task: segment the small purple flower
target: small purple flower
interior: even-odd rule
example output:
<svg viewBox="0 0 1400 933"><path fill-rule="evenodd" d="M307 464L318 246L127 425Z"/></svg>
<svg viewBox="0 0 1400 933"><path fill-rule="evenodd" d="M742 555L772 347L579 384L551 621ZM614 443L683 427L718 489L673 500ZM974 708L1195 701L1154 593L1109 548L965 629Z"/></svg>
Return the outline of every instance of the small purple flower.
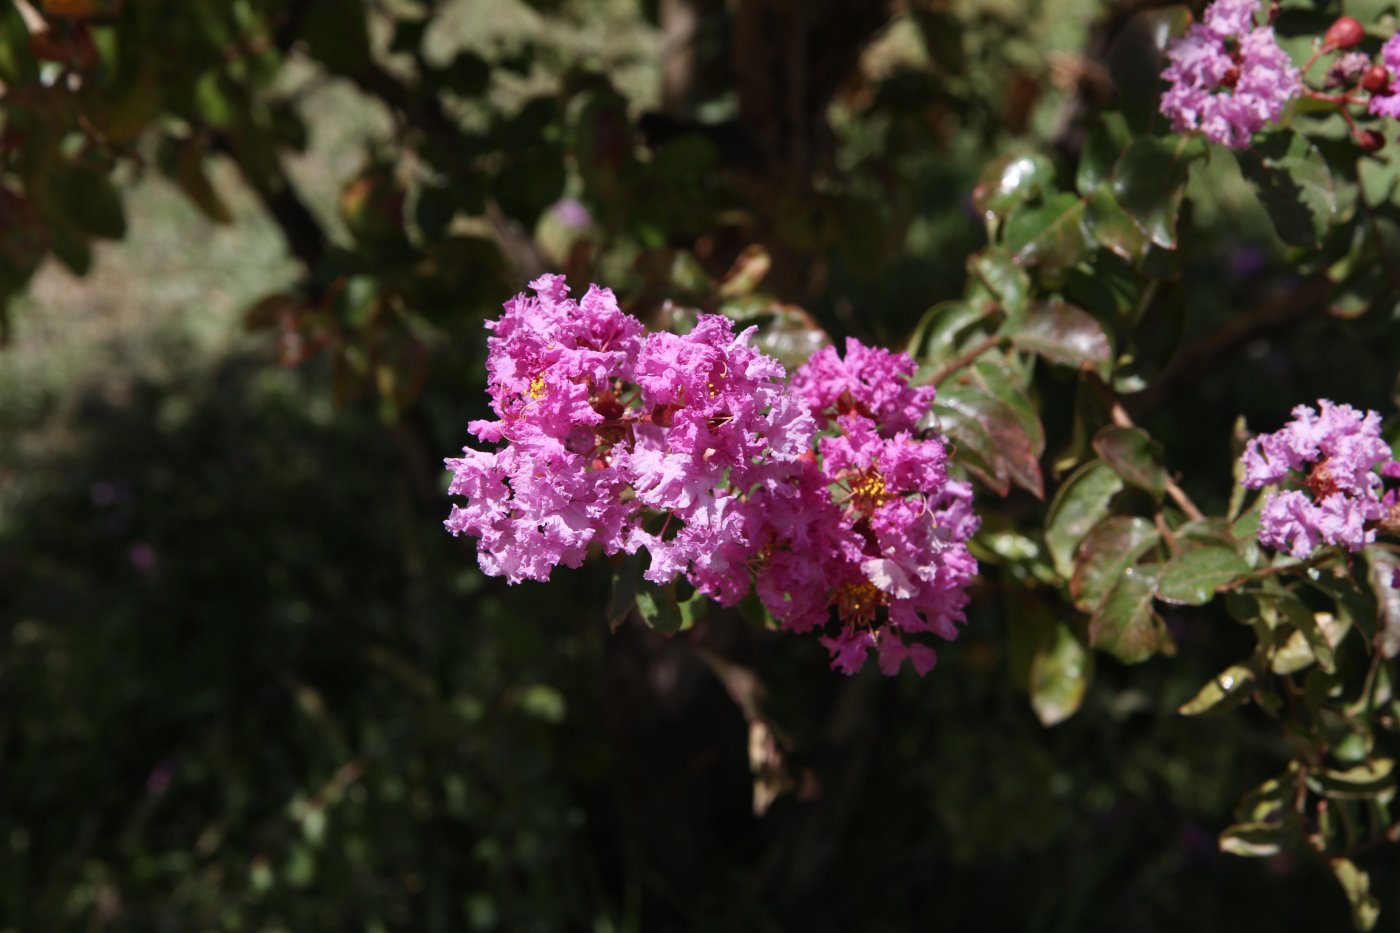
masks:
<svg viewBox="0 0 1400 933"><path fill-rule="evenodd" d="M1204 23L1191 26L1186 35L1173 41L1167 50L1168 66L1161 76L1172 85L1161 99L1161 113L1170 118L1176 131L1200 130L1211 141L1234 148L1247 148L1254 132L1279 119L1288 103L1301 92L1301 75L1275 41L1272 27L1255 25L1254 17L1259 7L1258 0L1217 0L1205 10Z"/></svg>
<svg viewBox="0 0 1400 933"><path fill-rule="evenodd" d="M1397 472L1389 445L1380 437L1380 417L1375 411L1363 414L1352 407L1323 399L1318 401L1318 410L1302 405L1293 408L1293 420L1276 432L1251 439L1242 456L1245 488L1256 488L1300 478L1308 492L1295 489L1273 492L1266 499L1261 514L1259 542L1269 547L1285 550L1298 559L1306 559L1319 545L1337 545L1354 552L1376 540L1375 524L1386 517L1387 507L1381 498L1383 476Z"/></svg>

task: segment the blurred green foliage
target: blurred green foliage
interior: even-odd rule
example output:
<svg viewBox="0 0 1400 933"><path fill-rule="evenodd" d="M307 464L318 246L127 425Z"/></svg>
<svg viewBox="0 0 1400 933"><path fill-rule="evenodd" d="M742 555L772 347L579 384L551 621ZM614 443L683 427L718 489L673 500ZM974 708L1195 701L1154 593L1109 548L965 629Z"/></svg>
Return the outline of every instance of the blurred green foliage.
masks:
<svg viewBox="0 0 1400 933"><path fill-rule="evenodd" d="M1155 110L1160 44L1188 21L1183 7L1074 0L871 3L686 0L0 0L0 298L15 299L15 345L0 357L0 883L0 929L449 930L907 929L916 926L1047 931L1338 928L1365 877L1259 816L1269 780L1310 755L1320 763L1366 666L1359 634L1332 651L1287 596L1215 597L1258 559L1237 529L1195 524L1164 496L1169 476L1210 516L1229 510L1235 417L1263 430L1319 395L1388 411L1397 392L1395 156L1357 157L1334 113L1306 113L1240 160L1167 134ZM763 325L763 346L791 363L831 334L906 346L941 383L939 416L983 492L982 575L965 632L926 680L832 675L821 648L719 611L668 641L610 605L606 562L514 590L479 574L470 544L446 537L440 463L484 409L481 323L532 276L549 269L612 286L632 312L662 326L711 310ZM34 345L61 310L22 295L61 274L53 264L131 293L141 354L99 335L66 351ZM144 227L155 176L181 192L201 217L158 213L162 250L199 256L219 226L257 235L223 240L237 264L148 268L114 284L102 271ZM187 343L189 322L142 312L151 295L199 306L236 303L243 334ZM1388 825L1389 782L1311 787L1340 819ZM1255 651L1300 664L1298 718L1281 730ZM1400 929L1395 853L1384 846L1358 852L1387 928ZM1176 711L1233 664L1250 676L1199 703L1256 701L1220 716L1184 719ZM1279 30L1303 43L1329 5L1292 0ZM1152 513L1200 547L1164 550ZM1279 617L1277 646L1238 621ZM1153 582L1137 591L1116 581L1134 562ZM1114 398L1127 399L1138 426L1111 423ZM1377 759L1394 741L1371 725L1360 712Z"/></svg>

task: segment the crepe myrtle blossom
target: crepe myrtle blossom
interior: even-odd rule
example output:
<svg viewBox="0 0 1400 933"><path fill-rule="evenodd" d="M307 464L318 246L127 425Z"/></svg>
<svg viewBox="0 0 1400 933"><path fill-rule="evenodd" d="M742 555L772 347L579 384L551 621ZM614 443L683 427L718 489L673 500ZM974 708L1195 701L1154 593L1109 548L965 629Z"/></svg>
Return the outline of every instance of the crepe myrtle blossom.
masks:
<svg viewBox="0 0 1400 933"><path fill-rule="evenodd" d="M1286 551L1299 560L1307 558L1319 545L1337 545L1354 552L1375 541L1377 524L1389 521L1395 505L1395 489L1382 495L1383 476L1400 476L1400 466L1393 458L1389 445L1380 437L1380 417L1374 410L1363 414L1352 407L1322 399L1316 409L1302 404L1292 410L1293 419L1279 431L1251 439L1242 455L1245 487L1258 488L1291 479L1300 480L1304 489L1286 489L1268 494L1262 509L1258 538L1261 544Z"/></svg>
<svg viewBox="0 0 1400 933"><path fill-rule="evenodd" d="M472 422L469 431L496 450L464 449L464 456L445 461L453 474L450 493L467 499L445 521L449 532L476 537L481 568L508 581L547 580L556 565L578 566L594 546L606 554L648 552L647 580L661 585L682 577L710 598L732 607L753 591L784 630L816 633L831 653L833 668L855 674L874 650L884 673L895 674L906 658L923 675L937 658L922 637L955 638L976 564L965 544L978 527L970 486L947 476L945 446L939 437L916 433L933 400L934 389L911 385L912 359L849 340L844 358L829 348L817 354L789 380L781 364L751 347L753 327L738 334L723 316L702 316L688 335L644 331L640 322L620 311L612 292L594 286L576 303L561 276L544 276L507 304L502 318L488 324L488 389L496 419Z"/></svg>
<svg viewBox="0 0 1400 933"><path fill-rule="evenodd" d="M1247 148L1254 132L1279 119L1288 103L1302 91L1300 72L1277 44L1272 27L1256 25L1255 17L1260 5L1258 0L1216 0L1206 8L1202 23L1192 25L1184 36L1172 41L1165 53L1169 63L1161 76L1171 85L1161 99L1160 109L1178 131L1198 130L1210 140L1232 148Z"/></svg>

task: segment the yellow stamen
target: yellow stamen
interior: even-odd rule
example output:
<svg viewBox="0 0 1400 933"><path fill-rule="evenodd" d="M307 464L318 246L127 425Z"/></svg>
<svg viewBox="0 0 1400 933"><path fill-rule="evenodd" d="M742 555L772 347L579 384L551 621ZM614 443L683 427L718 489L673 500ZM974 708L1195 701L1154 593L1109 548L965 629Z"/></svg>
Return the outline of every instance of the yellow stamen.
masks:
<svg viewBox="0 0 1400 933"><path fill-rule="evenodd" d="M544 379L542 375L538 375L532 379L529 388L529 394L531 398L537 400L544 397L546 393L546 388Z"/></svg>
<svg viewBox="0 0 1400 933"><path fill-rule="evenodd" d="M872 512L891 497L882 477L876 470L872 469L855 476L852 480L850 487L852 500L856 508L864 512Z"/></svg>
<svg viewBox="0 0 1400 933"><path fill-rule="evenodd" d="M843 620L857 625L868 626L874 621L876 611L882 603L882 595L876 586L867 580L856 582L846 582L836 589L835 601L839 615Z"/></svg>

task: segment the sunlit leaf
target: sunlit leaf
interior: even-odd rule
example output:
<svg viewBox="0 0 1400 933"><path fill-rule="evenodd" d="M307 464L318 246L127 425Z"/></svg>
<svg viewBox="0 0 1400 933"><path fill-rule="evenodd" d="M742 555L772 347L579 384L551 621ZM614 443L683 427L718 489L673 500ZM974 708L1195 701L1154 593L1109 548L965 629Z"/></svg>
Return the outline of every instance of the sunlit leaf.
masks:
<svg viewBox="0 0 1400 933"><path fill-rule="evenodd" d="M1256 678L1256 673L1252 666L1245 665L1233 665L1216 675L1201 688L1194 697L1179 707L1178 712L1183 715L1192 716L1214 711L1219 711L1234 705L1246 698Z"/></svg>
<svg viewBox="0 0 1400 933"><path fill-rule="evenodd" d="M1234 549L1218 545L1207 545L1177 554L1166 563L1158 585L1158 597L1166 602L1193 605L1203 605L1210 602L1217 590L1234 582L1249 572L1248 566Z"/></svg>
<svg viewBox="0 0 1400 933"><path fill-rule="evenodd" d="M1110 361L1112 352L1109 339L1098 321L1082 310L1065 302L1056 300L1036 304L1022 323L1006 329L1014 345L1021 349L1038 354L1050 361L1076 367L1083 366L1100 366Z"/></svg>
<svg viewBox="0 0 1400 933"><path fill-rule="evenodd" d="M1061 193L1046 198L1040 203L1024 204L1014 209L1006 221L1004 243L1020 265L1038 267L1052 274L1066 270L1088 257L1091 242L1086 227L1084 202L1075 194Z"/></svg>
<svg viewBox="0 0 1400 933"><path fill-rule="evenodd" d="M1111 498L1123 489L1123 482L1107 465L1099 461L1093 461L1081 467L1062 484L1051 503L1046 521L1046 540L1056 571L1064 578L1070 578L1074 571L1074 558L1076 550L1093 528L1106 516Z"/></svg>
<svg viewBox="0 0 1400 933"><path fill-rule="evenodd" d="M1091 611L1138 560L1161 541L1160 534L1152 522L1139 517L1125 516L1112 516L1097 524L1079 546L1070 587L1076 605L1084 611Z"/></svg>
<svg viewBox="0 0 1400 933"><path fill-rule="evenodd" d="M1380 903L1378 898L1370 892L1370 878L1368 873L1360 869L1349 859L1337 857L1329 860L1329 864L1347 896L1352 909L1353 924L1357 930L1368 931L1374 928L1380 913Z"/></svg>
<svg viewBox="0 0 1400 933"><path fill-rule="evenodd" d="M1089 631L1091 645L1112 655L1125 664L1136 664L1166 648L1170 654L1171 642L1162 619L1154 609L1153 602L1159 567L1154 565L1126 568L1116 583L1093 611Z"/></svg>
<svg viewBox="0 0 1400 933"><path fill-rule="evenodd" d="M1148 492L1159 499L1163 496L1166 480L1166 471L1162 463L1163 447L1139 429L1117 426L1106 426L1095 435L1092 444L1102 460L1127 482Z"/></svg>

